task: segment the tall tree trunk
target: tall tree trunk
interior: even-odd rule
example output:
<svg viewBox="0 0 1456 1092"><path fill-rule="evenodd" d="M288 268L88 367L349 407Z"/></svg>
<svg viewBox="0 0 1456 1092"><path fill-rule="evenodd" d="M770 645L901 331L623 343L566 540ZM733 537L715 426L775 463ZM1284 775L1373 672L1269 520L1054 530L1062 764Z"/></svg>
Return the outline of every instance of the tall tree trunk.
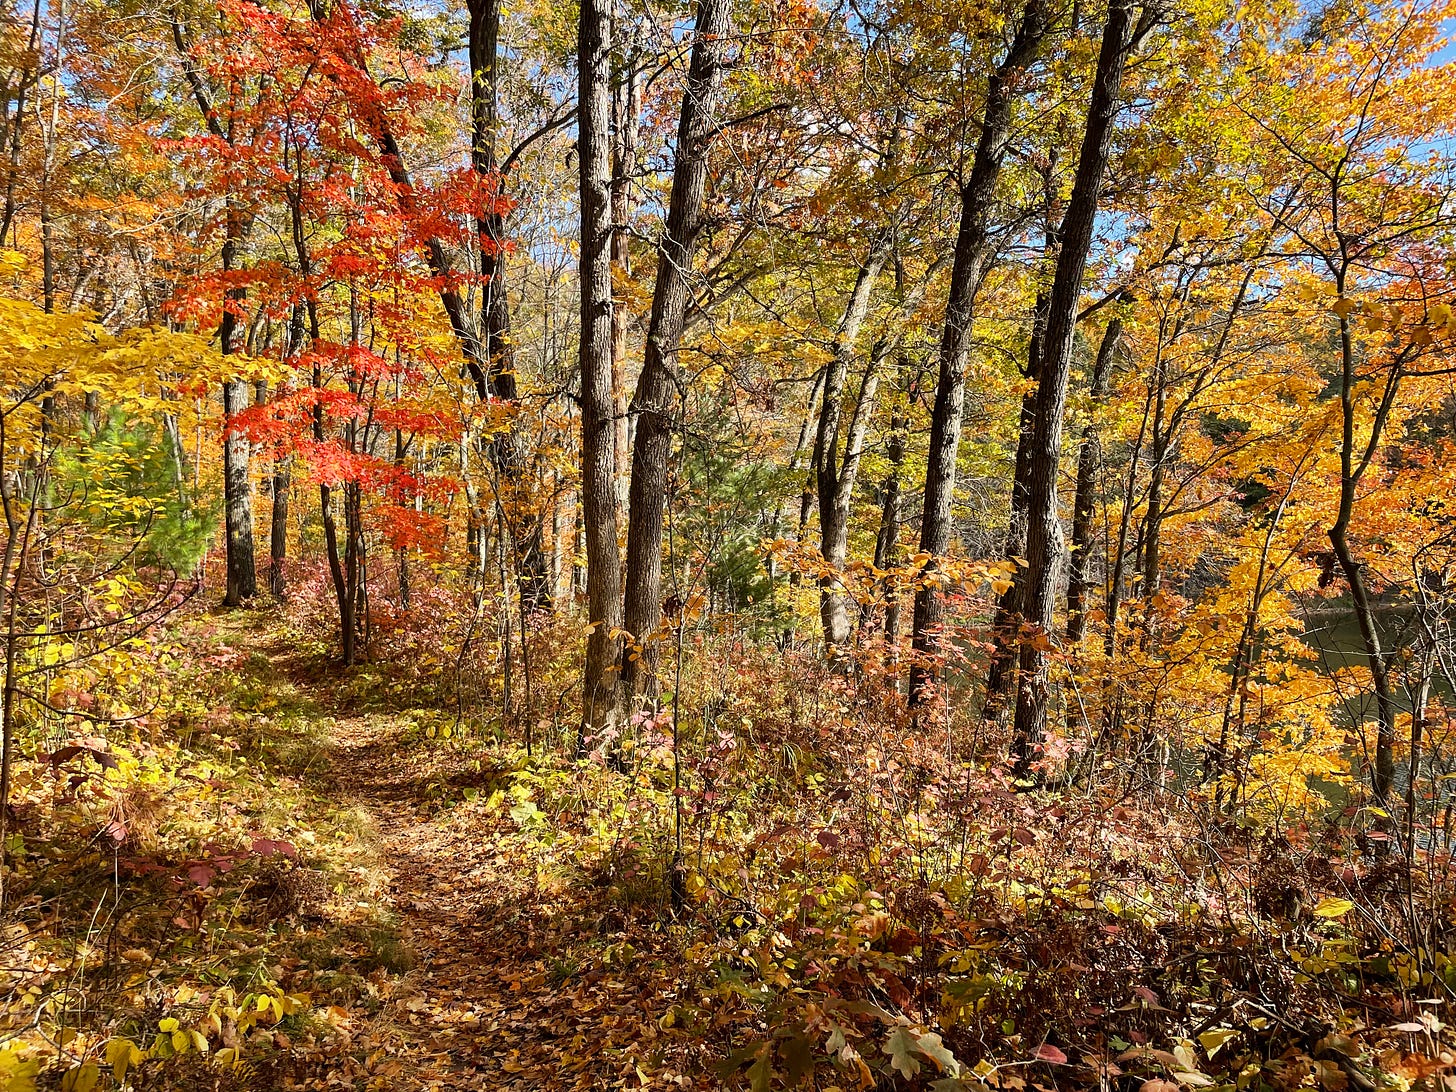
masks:
<svg viewBox="0 0 1456 1092"><path fill-rule="evenodd" d="M1083 640L1086 630L1088 601L1092 584L1090 577L1097 482L1101 472L1101 445L1098 422L1093 418L1083 427L1078 458L1068 582L1066 642L1073 648ZM1090 383L1091 411L1094 415L1107 398L1113 361L1121 335L1123 324L1121 318L1114 317L1109 323L1100 344Z"/></svg>
<svg viewBox="0 0 1456 1092"><path fill-rule="evenodd" d="M874 563L877 570L886 571L895 566L899 551L898 538L902 512L902 474L908 439L909 424L908 407L897 404L892 411L887 440L887 456L889 468L880 486L881 504L881 518L876 540ZM883 637L887 665L892 665L899 659L897 646L900 608L900 586L893 577L882 577L877 585L884 612ZM903 376L907 396L912 395L918 383L918 375L912 379L908 363L902 351L898 364Z"/></svg>
<svg viewBox="0 0 1456 1092"><path fill-rule="evenodd" d="M824 534L821 554L836 573L843 569L847 556L849 514L869 422L874 412L879 380L891 350L891 341L882 338L874 347L862 377L843 457L835 473L834 492L827 496L828 506L821 506L821 519L826 511L830 517ZM830 585L821 592L821 616L825 629L827 649L836 652L848 645L851 629L850 602L838 577L832 576Z"/></svg>
<svg viewBox="0 0 1456 1092"><path fill-rule="evenodd" d="M1042 350L1050 297L1045 288L1039 288L1035 303L1023 377L1030 384L1023 395L1020 410L1007 527L1003 556L1012 566L1010 583L998 598L991 628L993 643L987 671L986 696L982 714L988 720L998 719L1016 671L1017 653L1024 589L1022 562L1025 556L1030 489L1029 481L1036 392L1041 373ZM1059 149L1054 143L1042 173L1043 269L1054 269L1059 246L1059 217L1057 212L1060 196L1058 169Z"/></svg>
<svg viewBox="0 0 1456 1092"><path fill-rule="evenodd" d="M1354 614L1365 649L1377 706L1377 739L1371 778L1373 794L1388 812L1394 779L1394 755L1397 709L1390 676L1391 656L1385 651L1365 577L1365 563L1357 558L1347 536L1360 483L1377 450L1401 377L1401 363L1397 362L1388 379L1362 454L1356 454L1356 371L1354 338L1348 314L1339 317L1342 428L1340 449L1341 473L1337 519L1327 532L1333 551L1350 588ZM1343 270L1335 287L1342 298L1346 291Z"/></svg>
<svg viewBox="0 0 1456 1092"><path fill-rule="evenodd" d="M937 587L938 562L949 549L973 310L980 284L993 255L991 222L1001 170L1009 140L1012 108L1022 71L1033 61L1049 26L1044 0L1028 0L1007 53L989 79L984 117L970 175L961 189L961 213L955 246L930 433L919 550L929 556L915 596L912 642L917 658L910 672L910 701L914 704L922 701L933 678L928 661L936 652L943 620L943 603Z"/></svg>
<svg viewBox="0 0 1456 1092"><path fill-rule="evenodd" d="M1016 675L1017 653L1024 587L1024 572L1021 567L1025 557L1030 488L1031 453L1036 391L1034 387L1023 395L1018 421L1018 438L1013 471L1007 531L1003 552L1005 559L1014 565L1009 586L998 596L992 626L993 646L988 665L984 716L989 719L997 719L1004 708L1004 700ZM1033 334L1026 378L1034 382L1039 380L1039 335Z"/></svg>
<svg viewBox="0 0 1456 1092"><path fill-rule="evenodd" d="M1110 663L1118 652L1117 630L1126 582L1126 569L1129 552L1128 543L1134 514L1136 482L1148 429L1155 392L1153 383L1150 376L1138 431L1133 442L1123 483L1121 510L1115 544L1109 547L1109 573L1107 578L1105 603L1106 629L1104 640L1104 653Z"/></svg>
<svg viewBox="0 0 1456 1092"><path fill-rule="evenodd" d="M397 594L400 608L407 611L411 609L411 588L408 546L396 549L396 560ZM396 428L394 434L394 464L402 473L405 469L408 450L408 442L402 429ZM403 398L403 376L401 371L397 370L395 377L395 397L397 401ZM400 352L396 346L396 369L401 368ZM412 499L418 511L421 498L417 492ZM396 500L401 501L406 500L407 494L402 494Z"/></svg>
<svg viewBox="0 0 1456 1092"><path fill-rule="evenodd" d="M287 590L284 570L287 556L287 526L291 488L291 455L281 455L275 459L272 482L271 499L269 581L270 592L279 600L285 598ZM305 335L305 308L302 302L294 304L288 327L284 351L285 358L295 358L302 351Z"/></svg>
<svg viewBox="0 0 1456 1092"><path fill-rule="evenodd" d="M282 456L275 461L272 482L270 537L269 582L270 592L281 601L287 595L285 568L287 553L287 528L291 487L291 456Z"/></svg>
<svg viewBox="0 0 1456 1092"><path fill-rule="evenodd" d="M232 417L247 408L251 401L248 382L234 378L223 383L224 432L224 494L227 580L224 604L236 607L257 593L255 569L250 465L251 445L246 436L231 426ZM238 320L231 307L239 305L244 288L229 289L219 333L222 354L233 355ZM224 271L231 269L234 250L231 239L224 247Z"/></svg>
<svg viewBox="0 0 1456 1092"><path fill-rule="evenodd" d="M335 490L327 481L319 480L320 515L323 528L327 563L340 619L341 651L345 665L353 665L355 653L354 599L346 575L339 548ZM303 218L303 167L301 157L295 156L294 188L287 195L290 218L291 237L302 280L307 284L313 274L312 260ZM310 345L317 346L321 340L321 329L316 300L310 297L304 301ZM326 443L327 434L323 400L317 400L312 411L312 429L314 441L319 444ZM325 381L321 364L316 362L312 369L312 387L321 391Z"/></svg>
<svg viewBox="0 0 1456 1092"><path fill-rule="evenodd" d="M472 167L485 183L489 203L476 223L481 282L480 353L486 363L490 396L519 413L520 403L509 300L505 283L504 180L500 173L497 151L500 0L468 0L471 79ZM492 440L492 453L504 495L501 499L515 556L518 591L526 611L551 610L552 600L548 561L543 548L544 513L538 511L520 424L514 419L511 429Z"/></svg>
<svg viewBox="0 0 1456 1092"><path fill-rule="evenodd" d="M247 439L224 422L224 524L226 548L226 576L225 605L236 606L256 594L250 463L251 445ZM182 60L183 71L195 103L211 136L233 148L236 144L232 117L225 126L204 77L194 64L181 17L175 10L170 17L174 43ZM241 211L234 196L229 193L224 210L225 235L220 257L223 277L237 268L244 241L251 228L252 218ZM248 289L241 285L224 289L223 310L218 332L221 353L226 356L236 353L239 321ZM246 407L249 401L246 382L236 379L224 381L223 396L225 420Z"/></svg>
<svg viewBox="0 0 1456 1092"><path fill-rule="evenodd" d="M1155 598L1159 593L1161 582L1161 534L1163 518L1163 487L1166 464L1171 452L1172 432L1167 423L1167 376L1166 353L1159 352L1156 359L1152 378L1154 389L1150 475L1141 534L1141 590L1146 606L1143 632L1141 639L1143 647L1150 647L1155 626Z"/></svg>
<svg viewBox="0 0 1456 1092"><path fill-rule="evenodd" d="M26 52L27 60L17 79L16 104L14 114L8 129L9 156L3 212L0 216L0 246L11 230L17 210L16 187L19 179L23 145L22 138L27 106L27 93L34 82L39 69L39 49L42 33L41 20L43 7L42 0L34 0ZM18 249L18 242L12 244Z"/></svg>
<svg viewBox="0 0 1456 1092"><path fill-rule="evenodd" d="M587 601L590 626L583 679L582 725L578 745L583 751L591 733L613 733L622 719L620 671L622 608L615 463L614 458L611 355L612 345L611 222L610 218L611 24L610 0L581 0L578 30L578 152L580 195L580 325L579 352L582 453L581 507L585 538Z"/></svg>
<svg viewBox="0 0 1456 1092"><path fill-rule="evenodd" d="M817 436L818 408L828 368L822 364L815 373L794 449L789 461L789 472L791 481L806 470L806 460L812 464L816 458L812 452L811 439ZM815 494L813 472L805 473L799 498L796 527L796 542L803 542ZM792 500L788 500L773 516L773 538L778 539L782 533L783 522L794 516ZM794 640L793 611L786 614L787 626L780 634L781 648L788 649ZM798 588L802 581L801 571L796 567L789 572L789 584L791 588ZM776 574L772 556L769 561L769 575L772 580Z"/></svg>
<svg viewBox="0 0 1456 1092"><path fill-rule="evenodd" d="M1125 65L1138 40L1150 27L1145 17L1141 25L1133 22L1136 0L1112 0L1107 16L1072 193L1062 223L1059 252L1050 300L1037 396L1031 459L1026 582L1023 604L1026 621L1040 629L1041 638L1022 643L1016 707L1015 749L1019 774L1026 774L1034 747L1044 734L1049 696L1047 642L1051 635L1058 569L1063 549L1057 491L1063 421L1080 294L1117 114Z"/></svg>
<svg viewBox="0 0 1456 1092"><path fill-rule="evenodd" d="M612 216L613 221L612 258L616 277L624 283L631 277L630 223L633 205L632 187L638 163L639 122L642 106L643 77L636 64L634 33L633 50L628 48L613 100L615 138L613 151ZM618 475L618 504L628 504L628 479L626 472L631 462L626 370L630 313L626 307L616 304L613 310L613 365L614 453Z"/></svg>
<svg viewBox="0 0 1456 1092"><path fill-rule="evenodd" d="M1409 755L1407 783L1405 797L1405 851L1407 858L1413 860L1417 849L1415 828L1425 733L1430 724L1430 699L1438 652L1430 637L1427 627L1423 626L1423 632L1417 643L1416 677L1414 687L1410 687L1412 711L1409 739Z"/></svg>
<svg viewBox="0 0 1456 1092"><path fill-rule="evenodd" d="M831 572L821 580L821 615L826 655L833 661L847 648L851 632L848 605L840 576L847 555L848 511L853 479L842 481L852 455L857 469L858 454L853 436L846 447L844 469L840 465L839 444L845 386L849 364L854 356L858 335L869 306L876 279L890 255L888 239L881 237L872 244L869 254L859 271L835 334L832 359L828 362L814 450L813 474L819 506L821 537L821 554ZM878 369L888 343L882 342L877 348L864 382L877 381ZM856 423L868 417L861 412L865 402L866 387L863 383L855 415ZM874 388L868 388L872 403Z"/></svg>
<svg viewBox="0 0 1456 1092"><path fill-rule="evenodd" d="M656 633L661 621L662 539L673 434L682 409L682 382L678 362L694 252L700 230L710 145L715 126L730 13L728 0L699 0L688 74L679 119L673 179L665 228L658 247L659 256L651 315L646 338L643 367L630 409L636 421L629 500L625 624L640 648L640 657L623 666L631 695L652 692Z"/></svg>

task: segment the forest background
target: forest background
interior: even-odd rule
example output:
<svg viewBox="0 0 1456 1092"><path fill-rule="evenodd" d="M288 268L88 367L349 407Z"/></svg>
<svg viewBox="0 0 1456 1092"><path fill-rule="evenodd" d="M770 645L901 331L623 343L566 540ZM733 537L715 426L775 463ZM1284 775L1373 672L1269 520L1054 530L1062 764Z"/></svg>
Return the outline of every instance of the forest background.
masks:
<svg viewBox="0 0 1456 1092"><path fill-rule="evenodd" d="M6 1087L852 1087L1400 1090L1456 1086L1453 844L1456 362L1456 70L1448 59L1449 2L895 0L656 3L34 0L7 12L0 44L0 460L3 693L0 1081Z"/></svg>

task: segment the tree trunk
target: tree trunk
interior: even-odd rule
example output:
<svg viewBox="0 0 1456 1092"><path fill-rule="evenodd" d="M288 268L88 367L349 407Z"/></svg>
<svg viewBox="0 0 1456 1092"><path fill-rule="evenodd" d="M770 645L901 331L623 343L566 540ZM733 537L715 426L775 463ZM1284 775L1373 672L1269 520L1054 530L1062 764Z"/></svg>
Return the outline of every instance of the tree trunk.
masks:
<svg viewBox="0 0 1456 1092"><path fill-rule="evenodd" d="M319 481L320 514L323 527L327 562L340 618L341 650L345 666L354 663L354 601L341 560L333 487L327 481ZM312 260L303 217L303 166L301 161L295 161L294 189L287 194L291 237L302 280L307 283L312 275ZM310 297L304 301L309 343L316 346L322 340L319 315L316 300ZM312 429L314 441L323 445L327 436L324 407L321 400L315 403L312 413ZM315 363L312 370L312 387L321 391L325 382L321 364Z"/></svg>
<svg viewBox="0 0 1456 1092"><path fill-rule="evenodd" d="M823 557L837 572L843 569L847 555L849 513L869 421L874 411L879 380L891 349L891 343L883 338L874 347L862 378L843 458L836 473L834 491L827 508L821 508L821 516L826 510L831 514L830 529L826 530L823 546ZM833 584L821 593L821 615L825 628L827 647L837 650L847 646L850 638L851 623L849 611L850 603L837 577L831 577Z"/></svg>
<svg viewBox="0 0 1456 1092"><path fill-rule="evenodd" d="M818 408L828 368L822 364L815 373L794 450L789 462L790 480L796 480L798 474L805 471L806 452L810 463L814 462L815 456L811 451L811 439L817 435ZM796 542L803 543L815 492L813 474L811 470L803 479L799 499L796 528ZM787 649L792 645L794 634L794 616L792 610L786 615L787 625L780 635L781 648ZM791 500L774 515L774 539L779 537L784 518L794 516ZM798 588L802 581L802 573L797 566L790 571L788 580L790 588ZM774 575L772 556L770 562L770 578Z"/></svg>
<svg viewBox="0 0 1456 1092"><path fill-rule="evenodd" d="M1044 734L1049 697L1048 648L1051 633L1058 571L1063 549L1057 492L1064 412L1081 288L1118 108L1125 64L1146 26L1133 24L1135 0L1112 0L1105 26L1073 188L1060 231L1060 250L1053 282L1042 354L1042 372L1037 391L1029 481L1028 538L1023 613L1028 623L1040 628L1039 637L1021 644L1016 710L1015 746L1018 774L1027 773L1033 749Z"/></svg>
<svg viewBox="0 0 1456 1092"><path fill-rule="evenodd" d="M16 189L21 169L23 124L27 113L27 93L36 80L37 70L31 66L39 61L38 50L42 31L41 18L44 5L38 0L34 0L26 52L27 62L17 75L16 106L8 127L9 157L3 213L0 217L0 246L11 230L17 210ZM18 250L17 240L11 245Z"/></svg>
<svg viewBox="0 0 1456 1092"><path fill-rule="evenodd" d="M1090 570L1097 484L1101 471L1101 446L1098 423L1094 418L1083 427L1078 458L1068 582L1066 643L1071 647L1078 646L1085 636L1087 607L1091 587ZM1112 364L1122 332L1122 319L1113 317L1105 330L1094 366L1090 387L1093 414L1107 400Z"/></svg>
<svg viewBox="0 0 1456 1092"><path fill-rule="evenodd" d="M472 167L485 183L488 204L476 223L481 282L480 353L486 365L489 395L519 414L520 402L509 300L505 284L504 180L500 173L496 145L498 118L498 46L501 0L469 0L469 54L471 73ZM541 540L545 514L536 510L536 499L520 426L513 417L511 429L495 437L491 448L516 563L518 592L525 610L551 610L552 602L549 568Z"/></svg>
<svg viewBox="0 0 1456 1092"><path fill-rule="evenodd" d="M1047 291L1039 290L1036 298L1023 378L1031 384L1022 397L1003 558L1013 565L1009 585L998 598L991 629L993 645L987 672L986 695L982 716L989 720L998 719L1015 675L1024 586L1022 563L1025 557L1029 495L1030 460L1035 409L1036 385L1040 380L1043 343L1050 300ZM1042 174L1043 261L1046 269L1054 269L1059 246L1057 206L1060 198L1057 169L1060 148L1053 146Z"/></svg>
<svg viewBox="0 0 1456 1092"><path fill-rule="evenodd" d="M256 594L250 465L251 445L246 436L231 427L231 417L247 408L250 402L248 383L234 378L223 383L224 423L224 512L226 551L226 580L225 605L235 607ZM238 316L236 312L246 295L246 288L241 286L225 290L224 310L219 329L220 352L227 357L235 353ZM222 249L222 266L224 275L235 267L241 238L241 226L236 215L228 210L227 237Z"/></svg>
<svg viewBox="0 0 1456 1092"><path fill-rule="evenodd" d="M269 584L271 593L280 600L286 597L286 581L284 571L287 553L287 526L291 488L291 459L285 455L275 462L272 484L270 539Z"/></svg>
<svg viewBox="0 0 1456 1092"><path fill-rule="evenodd" d="M1033 61L1049 26L1044 0L1028 0L1008 52L989 80L983 122L970 175L961 191L961 215L956 239L930 433L919 549L928 556L915 598L912 644L917 657L910 674L910 701L920 703L934 678L928 660L936 652L943 620L943 604L937 588L937 565L950 546L951 522L974 302L992 254L991 221L1000 173L1009 140L1012 108L1021 71Z"/></svg>
<svg viewBox="0 0 1456 1092"><path fill-rule="evenodd" d="M988 719L998 718L1016 672L1018 642L1024 590L1024 572L1021 567L1026 553L1027 520L1029 504L1029 484L1036 387L1023 394L1018 423L1018 437L1012 481L1007 533L1003 554L1006 560L1016 566L1009 585L998 598L992 625L993 646L988 666L985 702L982 715ZM1034 335L1029 356L1027 378L1034 382L1039 380L1039 335Z"/></svg>
<svg viewBox="0 0 1456 1092"><path fill-rule="evenodd" d="M908 439L909 423L908 408L897 404L891 415L887 445L888 471L881 485L881 519L876 540L874 563L877 570L887 571L897 562L899 526L902 518L902 472ZM884 611L883 638L887 666L898 661L897 647L900 607L900 589L897 579L882 577L877 587ZM902 352L899 365L904 375L907 394L914 390L915 381L911 379L908 364Z"/></svg>
<svg viewBox="0 0 1456 1092"><path fill-rule="evenodd" d="M613 221L612 258L616 276L625 283L631 276L630 223L633 205L632 186L636 171L643 78L636 66L635 50L628 50L613 101L615 138L613 151L612 216ZM614 454L618 475L618 499L621 506L628 503L626 471L631 461L626 388L626 370L630 313L626 307L613 304L613 366Z"/></svg>
<svg viewBox="0 0 1456 1092"><path fill-rule="evenodd" d="M233 415L247 408L250 402L248 384L240 380L228 380L223 385L225 424L224 460L226 560L227 572L225 605L235 607L256 594L250 465L250 443L246 436L230 427Z"/></svg>
<svg viewBox="0 0 1456 1092"><path fill-rule="evenodd" d="M1146 607L1141 641L1144 648L1150 647L1155 623L1154 599L1159 592L1161 583L1161 533L1163 518L1163 485L1166 465L1171 449L1172 431L1167 424L1167 385L1166 354L1159 352L1152 377L1154 389L1150 475L1141 536L1141 591Z"/></svg>
<svg viewBox="0 0 1456 1092"><path fill-rule="evenodd" d="M581 0L578 30L578 152L580 195L580 326L579 349L582 463L581 504L585 538L587 598L590 629L584 670L581 732L577 744L583 752L591 735L615 733L622 714L620 667L622 608L612 401L612 315L610 190L611 50L611 0Z"/></svg>
<svg viewBox="0 0 1456 1092"><path fill-rule="evenodd" d="M1347 537L1360 481L1378 447L1400 377L1400 364L1389 378L1361 458L1356 459L1355 349L1349 316L1340 316L1340 322L1342 435L1340 448L1341 474L1338 513L1327 535L1350 588L1355 617L1365 649L1377 706L1377 740L1371 779L1375 799L1389 812L1391 791L1394 781L1394 754L1397 708L1390 678L1390 655L1385 651L1365 579L1365 563L1356 558ZM1336 283L1339 296L1344 297L1345 287L1343 274Z"/></svg>
<svg viewBox="0 0 1456 1092"><path fill-rule="evenodd" d="M636 421L629 500L625 626L639 646L638 658L623 666L631 695L653 692L656 633L661 621L662 538L673 434L681 409L682 382L678 362L694 252L701 227L702 208L707 179L709 147L716 123L730 10L727 0L699 0L692 51L679 120L673 180L664 232L658 246L659 258L642 370L630 410Z"/></svg>
<svg viewBox="0 0 1456 1092"><path fill-rule="evenodd" d="M848 366L855 353L855 345L872 296L874 284L890 254L887 238L876 240L858 274L835 335L832 359L828 362L815 444L813 472L818 500L821 532L821 554L831 572L821 580L821 609L826 657L837 659L847 647L851 633L847 601L839 574L846 562L849 501L853 486L853 473L844 481L852 457L857 470L858 455L853 434L846 446L844 468L840 465L839 438ZM864 413L866 385L876 378L887 342L876 347L854 414L861 440L867 419ZM874 387L867 388L872 404Z"/></svg>
<svg viewBox="0 0 1456 1092"><path fill-rule="evenodd" d="M284 571L287 553L287 525L291 488L291 456L283 455L274 461L271 500L269 582L270 591L279 601L286 597L286 580ZM295 358L302 351L305 335L305 309L303 303L295 303L288 327L284 353L286 358Z"/></svg>
<svg viewBox="0 0 1456 1092"><path fill-rule="evenodd" d="M1408 860L1414 860L1417 848L1415 830L1425 732L1429 724L1431 691L1438 652L1428 633L1423 633L1418 645L1417 676L1411 695L1412 712L1409 739L1408 773L1405 800L1405 852Z"/></svg>
<svg viewBox="0 0 1456 1092"><path fill-rule="evenodd" d="M250 467L251 446L245 437L231 430L224 421L224 518L226 553L226 585L224 605L236 606L256 594ZM183 23L174 14L171 25L174 43L181 57L184 74L196 105L211 136L231 147L235 146L231 116L225 128L222 114L215 108L208 85L193 62ZM220 257L223 277L236 268L243 244L253 221L240 213L231 194L226 201L224 226L225 234ZM228 356L235 354L239 320L248 289L242 285L225 289L218 333L221 354ZM222 385L225 419L247 407L248 401L247 384L240 380L228 380Z"/></svg>

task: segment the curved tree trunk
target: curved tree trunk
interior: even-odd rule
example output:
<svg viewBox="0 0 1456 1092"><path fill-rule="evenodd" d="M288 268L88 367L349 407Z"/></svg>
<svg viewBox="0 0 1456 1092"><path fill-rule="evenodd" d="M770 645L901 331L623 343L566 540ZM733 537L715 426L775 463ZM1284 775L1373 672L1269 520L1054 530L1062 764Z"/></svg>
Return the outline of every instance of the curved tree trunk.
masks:
<svg viewBox="0 0 1456 1092"><path fill-rule="evenodd" d="M1390 677L1391 657L1384 647L1365 578L1365 563L1357 558L1347 537L1359 485L1379 444L1400 379L1399 363L1387 381L1362 457L1356 458L1355 394L1356 376L1354 339L1348 315L1341 315L1340 321L1342 435L1340 448L1341 476L1337 518L1327 533L1334 553L1349 585L1355 617L1365 649L1377 707L1377 738L1371 778L1372 790L1378 802L1389 810L1394 779L1394 751L1398 710ZM1342 276L1336 287L1343 298L1345 287Z"/></svg>

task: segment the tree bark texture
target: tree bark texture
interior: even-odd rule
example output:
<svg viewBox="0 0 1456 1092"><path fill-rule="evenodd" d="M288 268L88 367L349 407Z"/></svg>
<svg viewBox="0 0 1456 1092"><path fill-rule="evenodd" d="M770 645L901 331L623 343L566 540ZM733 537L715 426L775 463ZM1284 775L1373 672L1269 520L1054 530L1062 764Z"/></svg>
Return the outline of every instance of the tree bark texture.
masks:
<svg viewBox="0 0 1456 1092"><path fill-rule="evenodd" d="M1090 576L1097 485L1101 470L1101 446L1098 421L1090 419L1082 430L1077 466L1067 598L1066 642L1075 647L1086 636L1087 608L1092 582ZM1112 364L1122 332L1122 320L1114 317L1109 323L1100 344L1090 383L1090 392L1093 414L1104 403L1108 395Z"/></svg>
<svg viewBox="0 0 1456 1092"><path fill-rule="evenodd" d="M929 662L937 650L944 613L937 577L938 562L949 549L973 312L976 296L995 249L990 230L997 188L1010 136L1012 106L1020 90L1017 82L1034 59L1048 28L1048 14L1043 0L1028 0L1007 53L989 79L983 121L969 177L961 189L961 213L955 245L931 424L921 526L920 551L929 555L915 597L912 644L916 657L910 671L910 701L920 703L934 678Z"/></svg>
<svg viewBox="0 0 1456 1092"><path fill-rule="evenodd" d="M612 402L611 163L611 0L581 0L578 30L578 153L580 196L580 326L579 349L582 479L580 488L586 559L587 606L590 626L585 660L580 746L584 749L592 733L611 733L618 727L622 712L620 667L622 606Z"/></svg>
<svg viewBox="0 0 1456 1092"><path fill-rule="evenodd" d="M693 255L701 228L710 143L716 126L730 11L728 0L699 0L689 69L679 119L675 165L665 227L658 246L658 264L642 369L630 409L636 422L629 501L625 614L625 626L638 646L636 657L623 667L633 695L652 691L655 639L661 620L662 544L673 435L682 412L682 384L678 359L689 293Z"/></svg>
<svg viewBox="0 0 1456 1092"><path fill-rule="evenodd" d="M846 561L849 505L868 416L866 400L872 406L885 344L878 347L862 383L842 463L839 452L845 386L849 368L877 278L889 257L888 238L875 241L857 276L835 334L832 359L828 362L814 450L813 474L815 478L821 529L821 555L830 571L821 581L821 610L826 654L833 660L847 647L852 633L848 605L840 573Z"/></svg>
<svg viewBox="0 0 1456 1092"><path fill-rule="evenodd" d="M1021 643L1014 744L1020 773L1028 769L1032 749L1044 734L1049 700L1049 647L1059 568L1063 549L1057 490L1067 389L1081 290L1118 109L1124 68L1139 36L1134 20L1135 0L1112 0L1105 25L1073 188L1062 222L1059 254L1050 298L1042 357L1042 372L1037 389L1030 464L1027 551L1023 613L1027 622L1039 629L1038 638Z"/></svg>

